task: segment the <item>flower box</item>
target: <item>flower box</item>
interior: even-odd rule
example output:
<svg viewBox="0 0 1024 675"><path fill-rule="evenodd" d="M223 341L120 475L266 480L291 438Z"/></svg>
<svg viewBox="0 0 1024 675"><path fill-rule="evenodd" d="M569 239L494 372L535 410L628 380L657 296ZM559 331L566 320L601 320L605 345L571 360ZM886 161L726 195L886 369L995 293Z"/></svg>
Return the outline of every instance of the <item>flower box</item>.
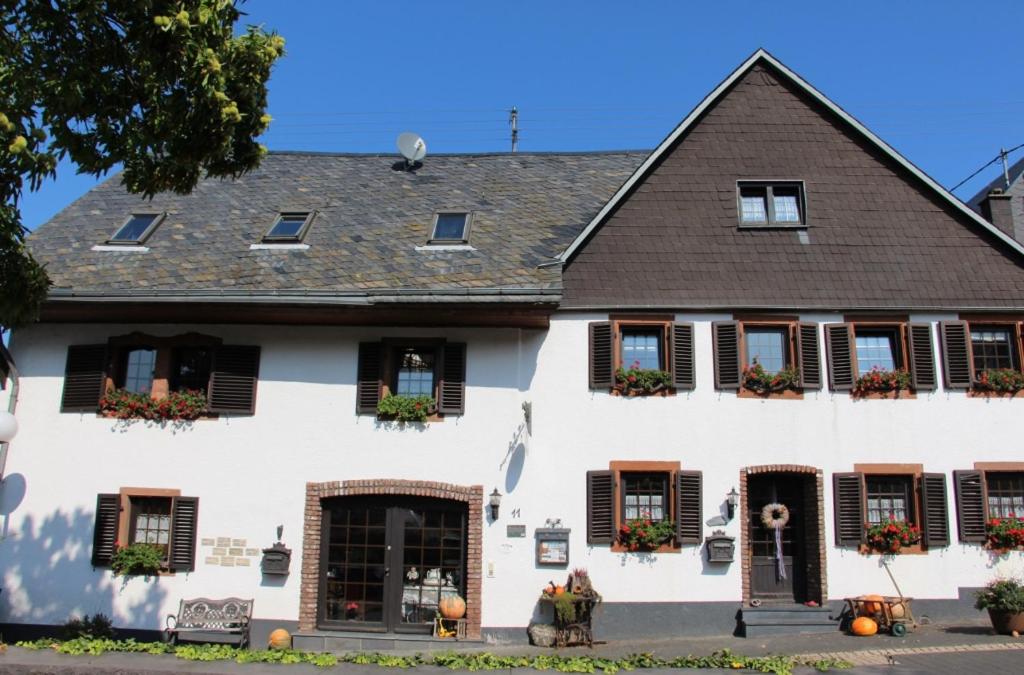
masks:
<svg viewBox="0 0 1024 675"><path fill-rule="evenodd" d="M986 524L986 547L993 551L1001 553L1024 548L1024 520L1013 515L1005 518L992 518Z"/></svg>
<svg viewBox="0 0 1024 675"><path fill-rule="evenodd" d="M115 389L106 393L100 401L100 413L105 416L120 419L135 419L189 421L197 419L205 414L207 406L207 393L197 390L188 390L171 393L157 400L147 393L135 393L120 389Z"/></svg>
<svg viewBox="0 0 1024 675"><path fill-rule="evenodd" d="M855 380L852 392L854 396L863 397L876 393L887 394L891 392L896 398L901 391L910 390L911 378L909 372L903 369L887 370L875 366L867 373L859 377Z"/></svg>
<svg viewBox="0 0 1024 675"><path fill-rule="evenodd" d="M763 396L787 390L795 390L799 388L800 374L796 367L790 367L784 368L774 373L767 372L760 363L754 362L753 366L743 368L742 376L743 388Z"/></svg>
<svg viewBox="0 0 1024 675"><path fill-rule="evenodd" d="M436 400L432 397L424 395L414 396L408 396L388 394L382 398L378 404L377 415L379 419L384 420L402 422L425 422L432 415L437 413L437 407Z"/></svg>
<svg viewBox="0 0 1024 675"><path fill-rule="evenodd" d="M891 519L882 523L866 526L865 534L866 548L870 551L886 554L899 554L903 547L915 545L921 542L921 531L919 527L905 520Z"/></svg>
<svg viewBox="0 0 1024 675"><path fill-rule="evenodd" d="M989 369L982 372L975 380L974 387L977 391L1013 395L1024 389L1024 374L1014 369Z"/></svg>
<svg viewBox="0 0 1024 675"><path fill-rule="evenodd" d="M671 540L675 530L673 522L668 520L653 521L649 519L634 519L626 521L619 529L618 536L619 543L628 551L654 551Z"/></svg>
<svg viewBox="0 0 1024 675"><path fill-rule="evenodd" d="M672 378L671 372L654 369L643 369L639 367L639 362L634 362L629 369L619 367L615 373L616 383L614 388L622 394L632 396L639 396L654 395L671 388Z"/></svg>

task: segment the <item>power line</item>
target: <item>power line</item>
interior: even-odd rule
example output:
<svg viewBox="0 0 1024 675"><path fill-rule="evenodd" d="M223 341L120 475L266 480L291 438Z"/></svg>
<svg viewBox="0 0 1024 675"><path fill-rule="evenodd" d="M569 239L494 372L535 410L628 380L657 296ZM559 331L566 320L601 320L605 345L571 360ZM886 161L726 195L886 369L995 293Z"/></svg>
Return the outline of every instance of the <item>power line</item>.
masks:
<svg viewBox="0 0 1024 675"><path fill-rule="evenodd" d="M974 172L966 178L961 181L955 186L950 189L951 193L975 177L991 165L1006 158L1011 153L1021 148L1024 148L1024 142L1008 150L1003 150L992 159Z"/></svg>

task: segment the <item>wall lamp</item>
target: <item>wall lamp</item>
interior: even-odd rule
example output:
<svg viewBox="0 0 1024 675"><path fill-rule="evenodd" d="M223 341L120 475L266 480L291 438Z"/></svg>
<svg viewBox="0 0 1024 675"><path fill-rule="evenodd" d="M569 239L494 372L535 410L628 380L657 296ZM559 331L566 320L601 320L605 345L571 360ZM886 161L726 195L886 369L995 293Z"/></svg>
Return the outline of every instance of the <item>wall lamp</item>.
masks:
<svg viewBox="0 0 1024 675"><path fill-rule="evenodd" d="M727 495L727 509L728 519L731 520L734 518L736 508L739 503L739 494L734 486Z"/></svg>
<svg viewBox="0 0 1024 675"><path fill-rule="evenodd" d="M495 488L493 492L489 496L489 503L492 520L498 520L499 509L502 498L502 494Z"/></svg>

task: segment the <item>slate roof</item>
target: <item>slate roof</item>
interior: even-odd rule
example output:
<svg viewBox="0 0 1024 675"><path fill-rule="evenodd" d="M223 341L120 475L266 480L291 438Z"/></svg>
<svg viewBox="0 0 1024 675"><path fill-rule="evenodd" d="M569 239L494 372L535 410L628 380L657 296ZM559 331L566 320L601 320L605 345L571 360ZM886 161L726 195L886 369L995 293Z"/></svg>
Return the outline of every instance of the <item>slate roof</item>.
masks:
<svg viewBox="0 0 1024 675"><path fill-rule="evenodd" d="M477 300L500 293L543 294L550 302L558 299L560 272L557 266L537 267L557 256L646 156L648 152L623 152L429 155L415 173L393 169L399 156L310 153L270 153L259 169L236 180L203 180L191 195L160 194L150 202L127 193L116 175L85 194L32 234L28 242L35 256L45 264L54 283L53 295L168 295L222 293L243 295L346 294L375 296L474 293ZM305 238L306 250L253 250L281 210L316 210L318 214ZM146 252L97 250L133 211L166 211L168 215L145 243ZM426 246L435 213L440 210L472 210L471 250L435 250Z"/></svg>

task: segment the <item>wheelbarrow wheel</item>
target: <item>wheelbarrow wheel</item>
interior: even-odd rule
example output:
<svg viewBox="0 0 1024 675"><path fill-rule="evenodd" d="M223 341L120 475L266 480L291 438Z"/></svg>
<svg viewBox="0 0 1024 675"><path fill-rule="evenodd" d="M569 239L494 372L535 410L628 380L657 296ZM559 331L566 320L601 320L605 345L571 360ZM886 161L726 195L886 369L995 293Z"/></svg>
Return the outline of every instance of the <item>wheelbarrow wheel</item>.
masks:
<svg viewBox="0 0 1024 675"><path fill-rule="evenodd" d="M891 627L891 635L895 637L904 637L907 633L907 628L905 623L899 622L894 622Z"/></svg>

